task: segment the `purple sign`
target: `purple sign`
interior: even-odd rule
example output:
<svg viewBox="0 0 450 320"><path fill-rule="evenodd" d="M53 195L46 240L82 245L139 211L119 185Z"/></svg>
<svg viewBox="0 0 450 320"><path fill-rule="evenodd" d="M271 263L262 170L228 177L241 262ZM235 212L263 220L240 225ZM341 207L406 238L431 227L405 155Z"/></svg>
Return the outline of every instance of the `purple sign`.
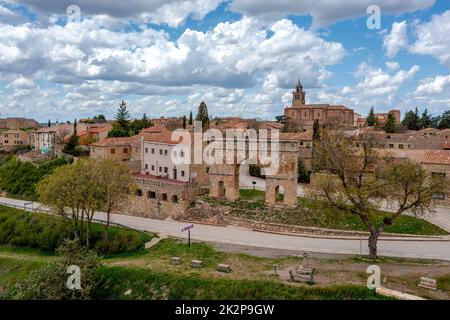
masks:
<svg viewBox="0 0 450 320"><path fill-rule="evenodd" d="M195 226L192 224L188 224L190 225L187 225L183 227L182 226L181 232L183 232L191 229Z"/></svg>

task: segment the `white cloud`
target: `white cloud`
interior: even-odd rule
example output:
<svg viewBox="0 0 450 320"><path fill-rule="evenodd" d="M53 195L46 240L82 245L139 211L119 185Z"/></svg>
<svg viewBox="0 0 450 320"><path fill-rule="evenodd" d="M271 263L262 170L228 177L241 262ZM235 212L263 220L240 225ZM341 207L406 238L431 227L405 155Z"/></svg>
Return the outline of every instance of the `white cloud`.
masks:
<svg viewBox="0 0 450 320"><path fill-rule="evenodd" d="M342 0L338 1L332 0L304 0L300 1L282 0L275 1L271 0L234 0L231 5L231 10L251 16L256 16L267 19L277 19L289 15L309 15L313 17L313 26L318 27L323 27L332 24L336 22L358 17L367 16L366 10L371 5L378 5L381 9L382 15L392 14L397 15L404 13L413 12L434 6L435 0L411 0L407 1L401 0Z"/></svg>
<svg viewBox="0 0 450 320"><path fill-rule="evenodd" d="M417 41L412 45L411 52L423 55L430 55L439 60L439 62L450 68L450 37L448 36L450 33L450 10L440 15L434 15L430 22L416 25L416 31Z"/></svg>
<svg viewBox="0 0 450 320"><path fill-rule="evenodd" d="M446 90L450 89L450 75L444 76L440 75L436 76L437 77L423 79L420 83L415 92L415 95L419 96L428 95L438 94L443 93L445 89Z"/></svg>
<svg viewBox="0 0 450 320"><path fill-rule="evenodd" d="M44 13L54 13L60 15L65 15L67 7L71 5L78 5L83 16L96 16L111 25L115 25L116 19L130 19L132 20L150 22L158 24L166 24L173 27L177 27L181 24L189 17L197 20L201 20L208 13L214 10L222 0L130 0L122 1L100 0L41 0L37 1L33 0L10 0L8 1L19 3L26 4ZM106 16L110 18L108 22Z"/></svg>
<svg viewBox="0 0 450 320"><path fill-rule="evenodd" d="M389 71L395 71L399 69L400 67L399 63L394 61L388 61L387 63L386 61L386 66Z"/></svg>
<svg viewBox="0 0 450 320"><path fill-rule="evenodd" d="M407 48L408 46L407 24L406 20L401 22L393 22L392 29L390 33L384 36L383 45L387 52L386 53L388 57L392 58L403 48Z"/></svg>

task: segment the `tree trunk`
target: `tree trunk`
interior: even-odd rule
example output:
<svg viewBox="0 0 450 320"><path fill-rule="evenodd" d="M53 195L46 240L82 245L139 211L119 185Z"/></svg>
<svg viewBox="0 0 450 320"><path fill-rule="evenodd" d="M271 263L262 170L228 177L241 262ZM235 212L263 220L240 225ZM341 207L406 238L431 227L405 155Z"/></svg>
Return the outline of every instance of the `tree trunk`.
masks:
<svg viewBox="0 0 450 320"><path fill-rule="evenodd" d="M380 232L379 230L370 230L369 238L368 240L369 254L369 258L373 260L376 260L377 258L377 243Z"/></svg>

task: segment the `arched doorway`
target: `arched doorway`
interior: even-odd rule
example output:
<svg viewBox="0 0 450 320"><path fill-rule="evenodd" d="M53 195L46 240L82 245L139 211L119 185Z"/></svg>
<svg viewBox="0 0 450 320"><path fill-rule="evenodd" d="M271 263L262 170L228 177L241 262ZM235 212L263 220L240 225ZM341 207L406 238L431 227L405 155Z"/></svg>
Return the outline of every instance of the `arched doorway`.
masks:
<svg viewBox="0 0 450 320"><path fill-rule="evenodd" d="M219 181L218 186L218 196L221 197L225 197L225 186L223 181Z"/></svg>
<svg viewBox="0 0 450 320"><path fill-rule="evenodd" d="M278 203L284 203L284 190L283 186L278 185L275 189L275 202Z"/></svg>

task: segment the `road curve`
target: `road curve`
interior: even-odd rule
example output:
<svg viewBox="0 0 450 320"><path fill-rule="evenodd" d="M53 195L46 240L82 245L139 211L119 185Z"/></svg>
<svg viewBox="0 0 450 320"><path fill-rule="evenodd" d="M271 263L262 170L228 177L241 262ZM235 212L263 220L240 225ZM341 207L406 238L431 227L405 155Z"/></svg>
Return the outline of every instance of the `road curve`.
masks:
<svg viewBox="0 0 450 320"><path fill-rule="evenodd" d="M248 229L231 226L226 227L196 224L191 231L191 238L194 240L244 246L285 250L296 250L300 252L311 252L341 254L368 254L367 240L358 240L313 238L266 233L254 231ZM422 241L416 240L412 241L392 240L386 241L380 240L378 246L378 252L380 256L400 257L407 258L438 259L450 261L450 241ZM175 221L159 220L130 216L113 214L111 221L117 223L137 229L165 234L174 237L187 237L186 233L181 232L181 228L185 223ZM0 197L0 203L22 207L25 205L29 208L39 208L39 203L30 203L25 201ZM95 214L96 219L104 221L107 214L100 212Z"/></svg>

